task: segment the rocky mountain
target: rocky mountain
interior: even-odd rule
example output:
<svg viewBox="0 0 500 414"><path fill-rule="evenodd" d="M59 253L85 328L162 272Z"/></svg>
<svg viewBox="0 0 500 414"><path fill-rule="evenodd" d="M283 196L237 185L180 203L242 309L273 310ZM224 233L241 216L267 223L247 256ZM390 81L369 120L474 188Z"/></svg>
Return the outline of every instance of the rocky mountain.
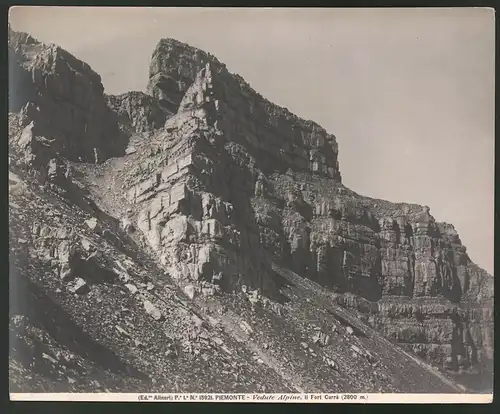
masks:
<svg viewBox="0 0 500 414"><path fill-rule="evenodd" d="M265 99L212 55L172 39L161 39L152 55L147 93L132 92L118 96L106 95L100 78L89 66L58 47L41 43L27 34L9 32L10 101L9 162L11 333L11 391L124 391L301 392L489 392L492 388L493 330L493 277L472 263L453 225L436 222L428 207L363 197L342 185L336 137L312 121L306 121Z"/></svg>
<svg viewBox="0 0 500 414"><path fill-rule="evenodd" d="M129 136L138 133L145 133L162 128L167 118L174 115L163 108L156 99L142 92L133 92L125 93L117 96L113 95L105 95L106 104L118 115L118 123L122 130Z"/></svg>

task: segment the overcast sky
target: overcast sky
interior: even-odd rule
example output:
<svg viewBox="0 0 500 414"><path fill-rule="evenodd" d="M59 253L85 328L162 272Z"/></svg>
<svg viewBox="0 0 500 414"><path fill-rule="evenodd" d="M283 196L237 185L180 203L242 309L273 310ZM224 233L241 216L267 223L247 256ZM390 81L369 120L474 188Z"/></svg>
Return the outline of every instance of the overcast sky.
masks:
<svg viewBox="0 0 500 414"><path fill-rule="evenodd" d="M28 32L41 41L56 43L86 62L101 75L107 93L117 94L131 90L145 90L148 78L148 65L152 52L160 37L172 37L214 54L231 72L240 74L253 88L272 101L287 108L301 117L318 122L338 139L340 167L344 184L359 193L396 202L403 201L429 205L435 218L455 225L473 261L493 273L494 170L494 11L486 9L224 9L17 7L10 10L10 19L13 29Z"/></svg>

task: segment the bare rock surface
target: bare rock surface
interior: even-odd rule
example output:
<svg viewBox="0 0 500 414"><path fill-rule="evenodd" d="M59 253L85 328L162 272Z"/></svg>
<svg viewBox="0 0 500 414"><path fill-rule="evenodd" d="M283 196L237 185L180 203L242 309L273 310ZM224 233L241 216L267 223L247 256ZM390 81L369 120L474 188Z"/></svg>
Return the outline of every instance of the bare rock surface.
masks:
<svg viewBox="0 0 500 414"><path fill-rule="evenodd" d="M43 45L26 34L10 32L12 110L9 116L9 190L11 325L11 390L75 391L80 390L203 392L464 392L466 386L475 391L490 390L493 349L493 278L473 263L452 224L436 222L427 206L391 202L363 197L342 185L336 138L312 121L303 120L263 98L238 76L232 74L213 56L172 39L161 39L152 56L147 94L136 92L115 96L104 96L99 74L57 46ZM77 115L67 118L74 107Z"/></svg>
<svg viewBox="0 0 500 414"><path fill-rule="evenodd" d="M120 124L125 131L130 135L137 133L145 133L162 128L167 118L173 114L162 108L156 100L149 95L142 92L135 91L117 95L105 95L105 99L108 105L114 112L118 114Z"/></svg>
<svg viewBox="0 0 500 414"><path fill-rule="evenodd" d="M19 143L23 150L29 150L35 158L45 158L44 153L59 154L70 160L99 163L113 156L122 155L128 138L120 131L116 116L108 107L103 93L104 89L100 76L88 65L56 45L42 43L25 33L12 32L9 27L9 105L10 111L20 113L19 124L25 128L22 138Z"/></svg>

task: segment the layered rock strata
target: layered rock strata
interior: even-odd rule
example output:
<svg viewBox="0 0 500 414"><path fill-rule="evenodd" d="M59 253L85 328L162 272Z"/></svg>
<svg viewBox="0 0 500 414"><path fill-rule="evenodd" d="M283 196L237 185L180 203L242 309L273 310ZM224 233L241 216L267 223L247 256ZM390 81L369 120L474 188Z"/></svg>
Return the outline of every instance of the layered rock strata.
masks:
<svg viewBox="0 0 500 414"><path fill-rule="evenodd" d="M148 91L170 108L178 108L177 120L184 116L183 125L194 125L210 113L215 138L207 140L225 142L226 153L241 167L237 177L245 177L236 188L239 196L250 199L253 218L248 217L248 208L234 208L235 213L244 211L245 220L257 222L261 249L268 253L271 259L285 264L298 273L340 293L355 293L361 300L339 299L347 306L366 308L358 303L368 300L371 324L384 332L391 338L441 366L456 370L467 370L482 363L489 364L492 354L492 278L479 272L472 263L454 227L449 224L436 222L427 206L392 203L360 196L342 185L337 159L338 150L335 138L313 122L300 120L285 109L271 104L259 95L239 77L231 74L215 57L171 39L163 39L153 53ZM219 184L216 169L202 168ZM201 107L208 108L200 115L193 115ZM236 181L234 170L229 169L228 174ZM198 157L194 148L190 160ZM174 127L167 123L166 134ZM210 159L206 152L201 157Z"/></svg>
<svg viewBox="0 0 500 414"><path fill-rule="evenodd" d="M259 230L249 202L252 190L250 170L232 156L232 148L227 137L218 127L218 110L210 64L201 70L179 106L177 114L167 121L163 131L156 136L140 155L135 167L130 170L124 181L128 187L126 196L129 203L139 208L137 226L145 235L150 244L158 253L160 261L173 277L181 281L200 280L210 282L227 291L233 291L242 284L249 285L267 292L272 292L272 282L269 274L270 266L259 242Z"/></svg>
<svg viewBox="0 0 500 414"><path fill-rule="evenodd" d="M112 188L119 174L112 170L104 175L102 197L122 196L114 209L123 213L122 226L127 234L137 228L163 270L183 287L190 300L202 292L250 292L249 297L259 297L258 291L271 298L278 297L281 291L275 265L322 285L338 303L356 313L359 319L428 361L452 371L472 373L491 366L493 350L493 278L472 263L453 225L436 222L428 207L371 199L357 194L343 186L337 158L338 150L336 138L312 121L305 121L264 99L238 76L231 74L214 56L169 38L160 41L151 59L148 95L134 92L117 96L105 96L100 77L90 67L56 46L45 45L24 34L9 32L10 92L10 128L11 154L21 153L25 166L31 167L56 186L72 176L68 161L99 164L115 156L124 165L120 172L121 188ZM57 264L58 277L78 282L78 260L99 261L82 244L83 254L73 252L68 234L40 236L41 229L30 230L38 237L57 241L57 247L44 252L45 257ZM124 156L130 135L144 134L131 163ZM86 198L82 204L87 212L97 208ZM318 344L329 345L324 336L316 336ZM86 288L81 282L73 293ZM144 305L154 317L158 313Z"/></svg>

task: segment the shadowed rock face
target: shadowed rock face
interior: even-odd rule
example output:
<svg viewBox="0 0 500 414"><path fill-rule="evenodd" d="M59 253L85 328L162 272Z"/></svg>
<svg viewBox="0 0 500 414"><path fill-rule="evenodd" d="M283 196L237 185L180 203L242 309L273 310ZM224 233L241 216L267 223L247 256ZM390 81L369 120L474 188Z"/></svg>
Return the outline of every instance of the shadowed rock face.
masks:
<svg viewBox="0 0 500 414"><path fill-rule="evenodd" d="M55 230L43 230L43 224L31 231L38 256L55 265L57 275L74 294L85 294L124 282L125 290L136 296L138 288L124 269L109 259L118 252L134 258L148 254L153 264L145 267L161 282L172 279L187 297L207 307L216 296L232 313L245 312L231 299L243 294L253 312L257 303L273 316L259 328L265 332L272 319L303 336L301 317L309 312L317 313L329 327L331 322L322 294L348 311L351 332L357 323L357 332L369 337L364 345L348 344L349 331L339 340L321 328L309 334L322 350L307 350L315 358L333 346L365 355L371 367L377 366L368 348L379 352L390 343L375 345L376 331L432 364L456 373L481 375L490 368L493 355L493 278L471 262L453 225L435 222L428 207L371 199L355 193L342 185L336 138L312 121L305 121L264 99L238 76L232 74L213 56L172 39L161 39L152 56L147 94L132 92L118 96L104 96L99 76L86 65L58 48L39 44L28 35L12 33L9 46L17 60L11 61L12 112L10 138L11 152L39 169L30 157L37 156L45 172L36 178L64 190L64 197L72 197L81 217L90 213L95 217L85 223L94 233L94 241ZM87 124L74 121L67 132L64 118L53 120L51 142L38 139L47 130L38 114L61 114L75 104L94 118L93 135L85 136ZM124 143L133 135L141 136L131 154L107 161L97 170L72 162L73 168L96 188L90 191L68 172L68 160L75 161L83 153L87 162L100 162L125 151ZM145 292L140 307L155 319L155 326L170 320ZM99 256L91 245L101 243L108 245L105 256ZM294 377L271 364L280 378ZM102 140L102 131L117 131L113 138ZM325 355L325 363L331 370L335 362ZM315 376L305 368L294 367L300 372ZM100 160L91 159L97 147ZM61 136L73 143L64 147ZM341 367L351 364L339 357ZM83 92L78 92L79 82L84 82ZM253 330L243 323L247 334Z"/></svg>
<svg viewBox="0 0 500 414"><path fill-rule="evenodd" d="M163 109L155 99L148 95L142 92L138 92L134 91L115 96L116 95L105 95L107 104L114 112L118 114L120 124L130 136L136 133L144 133L162 128L167 118L173 115L168 111Z"/></svg>
<svg viewBox="0 0 500 414"><path fill-rule="evenodd" d="M127 137L120 132L116 116L106 105L100 76L87 65L56 45L40 43L28 34L9 31L9 71L10 75L9 90L9 106L11 111L21 112L20 125L28 128L23 145L35 154L42 152L41 146L50 149L50 153L57 153L72 161L101 162L113 156L123 155Z"/></svg>

